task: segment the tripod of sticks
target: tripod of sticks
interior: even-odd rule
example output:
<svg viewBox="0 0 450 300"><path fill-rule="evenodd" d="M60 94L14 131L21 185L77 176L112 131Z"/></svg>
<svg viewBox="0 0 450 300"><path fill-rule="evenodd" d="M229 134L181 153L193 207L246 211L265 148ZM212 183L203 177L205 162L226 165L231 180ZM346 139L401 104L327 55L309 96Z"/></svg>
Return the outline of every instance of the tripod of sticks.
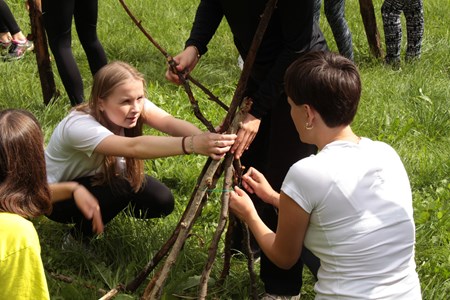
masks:
<svg viewBox="0 0 450 300"><path fill-rule="evenodd" d="M242 174L242 168L239 160L235 160L232 154L228 153L222 161L215 161L209 158L206 163L197 181L194 191L186 208L179 222L170 237L152 259L132 281L125 285L121 285L113 289L103 296L101 300L111 299L121 291L134 292L163 258L167 255L164 265L150 281L143 294L143 299L161 299L162 290L172 266L174 265L194 223L201 213L211 191L215 188L218 181L223 174L224 178L221 199L222 205L218 224L209 248L208 259L202 273L199 286L198 299L205 299L207 292L207 285L210 273L216 257L219 242L228 220L228 229L225 241L225 251L224 266L218 284L222 284L229 273L231 256L230 246L231 234L233 223L238 221L233 215L229 215L229 192L234 184L238 183ZM277 0L268 1L254 37L233 97L229 108L191 76L177 71L175 61L149 34L131 12L123 0L119 0L125 10L136 25L165 57L172 71L177 74L187 94L195 115L210 131L215 132L214 128L201 112L190 87L189 81L196 85L209 96L209 99L217 103L227 111L222 127L223 131L229 133L237 133L240 124L251 107L251 100L243 96L257 52L277 2ZM249 254L248 265L251 280L252 292L252 297L257 300L256 277L253 267L253 258L250 249L248 228L244 226L245 243Z"/></svg>

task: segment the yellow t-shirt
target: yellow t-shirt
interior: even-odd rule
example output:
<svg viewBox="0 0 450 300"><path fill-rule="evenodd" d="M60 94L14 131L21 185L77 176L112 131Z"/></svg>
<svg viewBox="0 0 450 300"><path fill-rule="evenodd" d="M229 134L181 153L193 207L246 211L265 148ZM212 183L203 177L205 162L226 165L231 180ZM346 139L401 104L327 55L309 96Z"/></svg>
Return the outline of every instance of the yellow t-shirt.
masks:
<svg viewBox="0 0 450 300"><path fill-rule="evenodd" d="M0 212L0 299L17 300L15 299L25 300L34 299L38 300L45 299L50 299L45 275L40 253L40 247L38 235L32 223L19 215L8 213Z"/></svg>

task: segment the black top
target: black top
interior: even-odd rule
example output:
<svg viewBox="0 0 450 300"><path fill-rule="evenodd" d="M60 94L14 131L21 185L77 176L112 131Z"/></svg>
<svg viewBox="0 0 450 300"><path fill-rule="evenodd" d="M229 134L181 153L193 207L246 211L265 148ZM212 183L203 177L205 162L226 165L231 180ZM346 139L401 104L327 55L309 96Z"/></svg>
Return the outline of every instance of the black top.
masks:
<svg viewBox="0 0 450 300"><path fill-rule="evenodd" d="M312 50L327 50L327 46L322 33L313 20L313 0L278 0L277 4L257 54L251 77L259 81L259 89L249 96L254 100L250 113L259 118L265 115L280 96L283 91L283 78L285 71L290 64L303 53ZM207 53L207 45L213 36L224 16L227 20L233 34L235 44L241 56L245 59L250 47L261 16L265 8L267 0L201 0L197 10L195 19L190 36L185 46L194 45L199 49L200 54Z"/></svg>

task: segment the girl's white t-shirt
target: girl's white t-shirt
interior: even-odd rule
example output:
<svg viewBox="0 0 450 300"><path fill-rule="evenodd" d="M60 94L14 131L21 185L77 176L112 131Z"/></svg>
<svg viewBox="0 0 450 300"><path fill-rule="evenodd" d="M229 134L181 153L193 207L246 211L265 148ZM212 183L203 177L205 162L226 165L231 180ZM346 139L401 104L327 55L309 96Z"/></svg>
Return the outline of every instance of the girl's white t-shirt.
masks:
<svg viewBox="0 0 450 300"><path fill-rule="evenodd" d="M104 155L93 152L103 139L114 134L90 115L79 111L73 110L59 123L53 132L45 150L45 156L48 182L53 183L73 180L77 178L94 175L101 170ZM150 109L157 106L146 98L145 105L145 110Z"/></svg>

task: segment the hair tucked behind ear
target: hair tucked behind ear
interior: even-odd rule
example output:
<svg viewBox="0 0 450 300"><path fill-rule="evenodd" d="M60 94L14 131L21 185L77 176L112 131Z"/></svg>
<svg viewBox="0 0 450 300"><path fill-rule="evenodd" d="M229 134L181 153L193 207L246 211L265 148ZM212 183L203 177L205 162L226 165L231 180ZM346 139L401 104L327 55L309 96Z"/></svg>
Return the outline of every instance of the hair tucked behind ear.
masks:
<svg viewBox="0 0 450 300"><path fill-rule="evenodd" d="M285 87L286 93L296 105L307 104L313 107L321 116L327 126L332 127L343 125L348 125L352 122L357 110L361 93L361 83L358 70L354 63L341 55L330 52L311 52L303 55L288 68L285 75Z"/></svg>
<svg viewBox="0 0 450 300"><path fill-rule="evenodd" d="M0 211L14 213L26 217L34 217L51 212L51 196L47 180L44 153L44 142L42 132L39 123L31 113L25 110L7 109L0 112Z"/></svg>
<svg viewBox="0 0 450 300"><path fill-rule="evenodd" d="M93 86L91 92L89 103L81 105L77 109L93 116L99 123L108 128L108 122L103 114L100 110L99 103L101 99L105 100L111 95L116 88L131 79L144 82L143 83L145 93L145 83L144 76L132 66L124 62L119 61L115 61L109 63L100 69L94 76ZM140 189L145 182L144 165L144 161L134 158L126 158L126 167L124 176L136 192ZM116 174L116 157L112 156L106 156L103 165L103 173L99 174L95 177L95 184L105 184L114 185L114 178L119 174ZM125 136L130 137L141 136L143 131L143 119L146 117L143 111L134 128L124 129Z"/></svg>

